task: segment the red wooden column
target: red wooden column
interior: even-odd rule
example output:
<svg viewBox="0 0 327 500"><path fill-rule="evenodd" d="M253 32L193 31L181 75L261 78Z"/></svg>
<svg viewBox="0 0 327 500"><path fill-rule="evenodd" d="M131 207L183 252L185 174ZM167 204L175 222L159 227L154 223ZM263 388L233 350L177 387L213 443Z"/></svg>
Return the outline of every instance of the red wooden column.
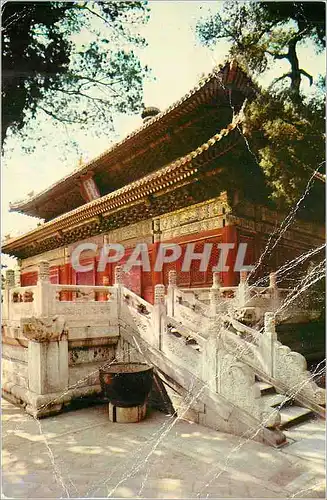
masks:
<svg viewBox="0 0 327 500"><path fill-rule="evenodd" d="M228 272L223 272L222 275L223 281L222 286L236 286L238 283L238 273L234 271L234 267L236 259L238 242L237 233L237 227L228 225L222 229L222 243L234 243L234 248L229 250L226 262L226 264L229 268Z"/></svg>
<svg viewBox="0 0 327 500"><path fill-rule="evenodd" d="M66 263L61 266L60 267L60 284L71 284L71 267L69 263ZM72 300L71 293L72 292L65 291L60 294L61 298L61 300L66 301Z"/></svg>
<svg viewBox="0 0 327 500"><path fill-rule="evenodd" d="M155 265L159 249L160 242L159 241L154 243L150 246L149 244L149 251L151 251L151 258L150 262L151 266L152 278L153 287L158 284L163 284L163 270L159 271L155 271Z"/></svg>
<svg viewBox="0 0 327 500"><path fill-rule="evenodd" d="M160 220L153 220L153 244L148 246L149 251L150 255L151 275L152 286L153 292L153 299L154 297L154 287L158 284L164 284L164 276L163 269L160 271L155 271L155 265L159 249L160 241L161 243L161 239Z"/></svg>

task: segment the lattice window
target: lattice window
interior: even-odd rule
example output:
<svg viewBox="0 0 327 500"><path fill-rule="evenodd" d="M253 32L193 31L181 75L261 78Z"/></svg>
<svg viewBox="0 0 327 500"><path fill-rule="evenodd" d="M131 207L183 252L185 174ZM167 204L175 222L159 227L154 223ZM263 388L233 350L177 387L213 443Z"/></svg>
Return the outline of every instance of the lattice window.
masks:
<svg viewBox="0 0 327 500"><path fill-rule="evenodd" d="M200 286L205 284L206 273L204 271L200 271L200 269L201 261L196 259L191 261L190 275L191 283L191 287L193 287ZM194 247L194 253L203 253L204 247L204 242L197 242Z"/></svg>

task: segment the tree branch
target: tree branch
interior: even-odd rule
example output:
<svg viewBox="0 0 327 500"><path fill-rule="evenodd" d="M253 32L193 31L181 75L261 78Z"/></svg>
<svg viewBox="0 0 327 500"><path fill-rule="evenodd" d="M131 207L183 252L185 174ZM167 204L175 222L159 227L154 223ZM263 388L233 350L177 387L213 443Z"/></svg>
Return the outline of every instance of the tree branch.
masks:
<svg viewBox="0 0 327 500"><path fill-rule="evenodd" d="M71 95L75 95L85 97L92 100L102 102L103 104L107 103L107 100L106 100L88 95L83 93L79 91L72 91L66 90L59 88L53 87L52 90L60 92L66 94Z"/></svg>
<svg viewBox="0 0 327 500"><path fill-rule="evenodd" d="M288 55L287 53L285 54L280 54L272 52L268 50L265 50L265 52L266 52L270 55L276 59L284 59L284 58L288 59Z"/></svg>
<svg viewBox="0 0 327 500"><path fill-rule="evenodd" d="M109 27L115 32L116 32L119 37L123 36L122 35L122 33L118 31L112 23L111 23L104 17L100 14L94 11L87 6L87 2L86 2L82 5L80 5L76 8L78 8L81 10L86 10L103 21Z"/></svg>
<svg viewBox="0 0 327 500"><path fill-rule="evenodd" d="M87 120L74 120L68 119L64 117L59 117L54 113L51 111L44 108L43 106L39 105L38 106L39 110L40 109L48 115L55 119L56 120L63 123L70 123L68 124L79 123L83 124L87 123Z"/></svg>
<svg viewBox="0 0 327 500"><path fill-rule="evenodd" d="M291 72L289 73L283 74L283 75L273 80L273 81L269 87L269 89L277 83L283 79L289 77L287 78L292 78L292 74Z"/></svg>
<svg viewBox="0 0 327 500"><path fill-rule="evenodd" d="M308 78L310 83L310 87L313 83L313 77L304 70L302 69L300 69L300 73Z"/></svg>

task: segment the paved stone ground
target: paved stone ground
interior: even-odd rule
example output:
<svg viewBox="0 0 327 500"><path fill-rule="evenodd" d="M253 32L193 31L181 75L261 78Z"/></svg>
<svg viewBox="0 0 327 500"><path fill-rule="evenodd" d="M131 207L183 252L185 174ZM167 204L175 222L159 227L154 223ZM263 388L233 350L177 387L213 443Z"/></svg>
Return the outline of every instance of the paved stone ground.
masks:
<svg viewBox="0 0 327 500"><path fill-rule="evenodd" d="M35 420L10 403L3 401L2 409L3 427L2 447L3 455L2 498L163 498L324 498L325 469L324 456L324 422L320 420L303 424L294 431L287 432L291 444L279 450L223 433L217 432L183 420L175 420L158 412L151 412L146 420L137 424L113 424L108 421L108 408L104 405L73 411L39 421Z"/></svg>

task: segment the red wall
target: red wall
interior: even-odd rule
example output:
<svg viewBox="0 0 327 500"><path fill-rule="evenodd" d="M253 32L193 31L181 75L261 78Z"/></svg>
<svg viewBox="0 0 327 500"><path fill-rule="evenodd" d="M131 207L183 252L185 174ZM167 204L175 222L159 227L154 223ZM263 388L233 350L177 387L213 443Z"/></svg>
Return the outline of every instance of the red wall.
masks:
<svg viewBox="0 0 327 500"><path fill-rule="evenodd" d="M153 272L154 265L157 253L157 244L148 245L152 272L142 272L140 267L135 266L127 273L123 273L123 281L125 285L137 294L141 296L153 304L154 285L160 283L167 285L169 272L172 268L177 271L178 285L182 287L207 287L212 285L212 267L217 265L219 251L216 244L224 242L233 243L237 246L238 242L246 242L248 246L245 262L246 265L255 263L255 241L253 235L238 234L237 229L231 225L223 228L190 235L170 240L173 243L179 243L182 247L182 255L176 262L164 264L162 272ZM87 272L77 272L68 264L50 267L50 283L86 285L102 285L104 276L109 278L109 285L113 284L115 264L108 264L103 272L97 272L99 256L81 261L82 265L94 263L94 269ZM195 252L202 252L205 243L213 243L208 269L204 272L199 271L200 261L193 260L190 271L183 273L181 269L187 243L195 243ZM229 251L227 263L230 267L230 271L220 273L222 286L233 286L238 284L239 274L234 271L234 265L237 249ZM37 272L22 273L22 286L33 285L37 283ZM125 263L131 254L133 249L129 249L118 264L121 265ZM61 300L71 300L71 294L64 293ZM101 249L102 244L99 248L99 254Z"/></svg>

